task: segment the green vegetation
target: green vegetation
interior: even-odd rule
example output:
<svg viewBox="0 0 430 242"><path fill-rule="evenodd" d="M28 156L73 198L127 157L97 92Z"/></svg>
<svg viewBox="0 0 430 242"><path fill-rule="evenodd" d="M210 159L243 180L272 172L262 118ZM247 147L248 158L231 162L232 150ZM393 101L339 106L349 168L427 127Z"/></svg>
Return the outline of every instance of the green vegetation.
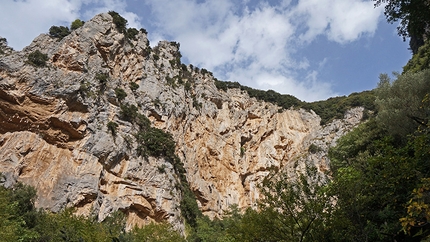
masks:
<svg viewBox="0 0 430 242"><path fill-rule="evenodd" d="M118 124L115 122L111 121L109 122L108 122L107 126L108 130L113 134L111 135L115 137L117 133Z"/></svg>
<svg viewBox="0 0 430 242"><path fill-rule="evenodd" d="M413 56L406 65L403 69L403 72L416 72L421 71L426 69L430 69L430 43L428 40L425 44L418 49L417 54L413 55Z"/></svg>
<svg viewBox="0 0 430 242"><path fill-rule="evenodd" d="M69 28L73 31L83 26L85 22L79 19L74 20L71 24L71 28Z"/></svg>
<svg viewBox="0 0 430 242"><path fill-rule="evenodd" d="M91 90L91 86L92 87L90 82L85 80L82 80L80 84L80 87L78 91L83 97L88 97L92 98L96 97L96 94Z"/></svg>
<svg viewBox="0 0 430 242"><path fill-rule="evenodd" d="M67 26L51 26L49 30L49 35L52 37L57 38L60 40L69 35L73 31L81 27L86 22L79 20L81 19L75 19L71 24L70 30Z"/></svg>
<svg viewBox="0 0 430 242"><path fill-rule="evenodd" d="M120 102L125 99L125 98L127 95L127 94L124 90L124 89L119 88L115 88L115 91L114 89L117 98L119 102Z"/></svg>
<svg viewBox="0 0 430 242"><path fill-rule="evenodd" d="M104 73L100 72L101 73L97 73L95 76L95 79L99 81L101 83L99 84L106 85L108 80L109 80L109 75L108 73Z"/></svg>
<svg viewBox="0 0 430 242"><path fill-rule="evenodd" d="M126 34L127 30L126 26L128 21L116 12L114 11L109 11L108 13L112 16L114 24L115 24L119 32L122 33Z"/></svg>
<svg viewBox="0 0 430 242"><path fill-rule="evenodd" d="M138 109L135 105L123 104L119 107L121 107L120 116L121 114L121 119L134 123L138 115Z"/></svg>
<svg viewBox="0 0 430 242"><path fill-rule="evenodd" d="M136 35L140 32L137 29L133 28L128 28L126 34L126 35L128 39L137 40Z"/></svg>
<svg viewBox="0 0 430 242"><path fill-rule="evenodd" d="M162 130L155 128L151 127L147 127L143 132L139 132L136 136L137 140L140 145L140 153L145 156L161 157L165 157L169 159L169 160L173 160L175 157L174 150L175 152L175 143L172 138L171 134L167 133Z"/></svg>
<svg viewBox="0 0 430 242"><path fill-rule="evenodd" d="M123 241L131 242L150 241L166 242L171 241L185 241L183 237L168 224L150 224L142 228L135 228L128 232L125 232L125 215L121 212L116 212L102 222L98 222L96 217L91 216L87 217L73 215L73 210L67 209L59 213L54 214L35 209L34 204L36 193L34 188L18 183L9 190L0 185L0 240L5 242L14 241L32 242L41 241L47 242L68 241L89 241L100 242Z"/></svg>
<svg viewBox="0 0 430 242"><path fill-rule="evenodd" d="M309 147L308 152L309 150L309 152L314 154L319 152L322 151L322 148L314 144L311 144Z"/></svg>
<svg viewBox="0 0 430 242"><path fill-rule="evenodd" d="M274 169L261 185L260 191L265 196L258 204L258 210L247 209L242 215L236 211L227 215L221 220L210 220L203 216L196 218L195 233L190 235L189 241L425 241L430 241L430 162L430 122L430 71L427 67L422 70L422 62L409 62L411 70L395 76L393 81L386 75L381 75L381 81L375 90L313 103L295 102L296 106L314 110L327 121L340 116L350 107L363 106L374 113L365 122L339 140L337 146L330 150L331 170L330 176L317 171L316 167L309 165L303 174L294 179ZM272 91L250 91L254 97L267 101L274 97L283 96ZM216 81L218 89L238 88L248 92L250 89L235 83ZM309 147L309 153L316 153L322 149L314 144ZM275 98L271 101L279 105L279 100ZM427 58L427 54L421 54L423 58Z"/></svg>
<svg viewBox="0 0 430 242"><path fill-rule="evenodd" d="M27 58L27 63L33 66L38 67L44 67L46 66L46 62L48 59L48 58L47 54L44 54L42 53L38 50L37 50L30 53Z"/></svg>
<svg viewBox="0 0 430 242"><path fill-rule="evenodd" d="M428 96L430 88L430 69L414 73L412 72L407 72L401 75L398 75L396 80L393 83L390 78L384 74L380 76L380 81L376 90L377 96L376 104L378 105L380 111L378 115L378 120L383 127L388 131L390 135L394 136L398 135L402 137L413 132L420 126L428 123L430 108L426 105L425 101Z"/></svg>
<svg viewBox="0 0 430 242"><path fill-rule="evenodd" d="M191 233L195 232L197 222L197 218L202 217L202 214L198 207L195 196L191 190L185 174L186 172L180 159L175 153L176 142L173 139L172 135L160 129L149 126L151 123L147 117L138 113L138 109L135 105L123 104L121 106L121 118L132 123L136 124L139 128L138 132L134 135L138 143L137 152L138 155L145 157L151 156L165 159L172 164L175 172L179 179L179 183L177 185L182 194L182 199L180 205L182 215L189 226L193 228Z"/></svg>
<svg viewBox="0 0 430 242"><path fill-rule="evenodd" d="M342 118L348 109L361 106L365 108L366 110L375 111L375 107L374 103L375 97L373 91L366 91L359 93L354 93L346 97L346 96L330 98L328 100L309 103L303 102L293 96L286 94L280 94L272 90L265 91L259 90L244 86L236 82L227 82L215 80L215 84L218 89L226 91L230 88L237 88L247 92L249 96L267 102L273 103L284 109L297 108L303 108L307 110L312 110L321 117L321 124L323 125L333 120Z"/></svg>
<svg viewBox="0 0 430 242"><path fill-rule="evenodd" d="M148 34L147 30L145 28L141 28L140 31L141 32L145 34L146 36Z"/></svg>
<svg viewBox="0 0 430 242"><path fill-rule="evenodd" d="M430 16L430 6L428 1L416 0L373 0L375 3L375 7L385 5L385 15L389 23L400 21L398 28L397 26L398 33L405 41L407 37L410 37L410 47L413 53L416 54L419 47L423 45L426 37L429 37L430 23L430 19L427 17Z"/></svg>
<svg viewBox="0 0 430 242"><path fill-rule="evenodd" d="M308 110L312 110L321 117L321 124L323 125L335 119L339 119L343 118L346 111L351 108L356 107L364 107L366 111L376 112L375 102L375 95L373 91L365 91L360 93L353 93L348 96L336 97L327 99L327 100L308 103L303 102L298 106Z"/></svg>
<svg viewBox="0 0 430 242"><path fill-rule="evenodd" d="M137 83L133 82L132 81L129 85L130 89L134 92L139 88L139 85Z"/></svg>
<svg viewBox="0 0 430 242"><path fill-rule="evenodd" d="M52 37L60 39L60 40L67 36L71 33L68 27L64 26L51 26L49 30L49 35Z"/></svg>
<svg viewBox="0 0 430 242"><path fill-rule="evenodd" d="M408 64L402 74L395 74L393 80L384 74L380 76L380 82L375 90L311 103L305 103L289 95L282 95L271 90L261 91L242 86L238 83L215 81L218 89L238 88L246 92L252 97L279 105L281 109L296 108L312 109L321 116L323 125L334 118L341 118L348 108L362 106L373 113L366 121L338 140L337 145L329 150L330 174L324 174L310 161L306 161L306 168L294 177L274 168L258 187L263 198L254 204L256 209L241 211L233 205L221 220L210 220L200 212L193 192L189 186L183 164L175 152L176 145L171 134L151 126L150 120L139 112L138 107L128 104L121 104L121 119L132 123L136 131L133 135L138 144L136 154L145 157L153 156L171 163L179 181L176 188L182 192L180 207L187 229L187 241L205 242L210 241L330 241L430 241L430 70L427 65L429 53L425 44ZM124 230L124 214L118 213L99 224L94 217L86 218L74 216L69 209L56 215L34 210L34 189L17 183L11 190L0 186L0 237L6 241L143 241L185 241L168 224L150 225L141 229L136 228L126 234ZM181 66L181 73L173 83L191 83L186 89L191 90L192 79L182 82L182 78L191 78L187 67L172 60L172 65ZM316 153L322 149L312 143L309 147L309 153ZM114 134L118 125L111 121L107 128ZM107 83L107 76L95 76L102 83ZM166 166L160 166L157 171L166 172ZM204 75L212 74L203 68L200 73ZM245 155L245 148L240 146L240 155ZM401 3L405 1L380 1L376 2ZM193 105L198 106L197 98L193 96ZM157 98L153 104L163 106ZM118 100L122 94L117 92Z"/></svg>

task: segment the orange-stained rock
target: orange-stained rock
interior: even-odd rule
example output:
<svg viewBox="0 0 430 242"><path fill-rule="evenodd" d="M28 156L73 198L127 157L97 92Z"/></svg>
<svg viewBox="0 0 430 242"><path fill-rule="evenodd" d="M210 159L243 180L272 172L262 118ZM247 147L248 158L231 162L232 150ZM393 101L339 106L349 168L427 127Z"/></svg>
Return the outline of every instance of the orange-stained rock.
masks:
<svg viewBox="0 0 430 242"><path fill-rule="evenodd" d="M138 113L148 117L152 126L171 133L176 143L176 153L184 164L188 181L202 211L210 217L218 217L234 203L241 208L253 206L259 197L258 185L271 169L284 170L293 175L304 169L305 164L311 162L322 171L329 170L328 148L336 143L337 139L360 122L363 108L349 110L343 120L336 120L322 127L318 116L313 112L293 108L281 111L278 106L250 98L247 93L238 89L217 90L213 75L178 63L179 51L177 43L163 41L151 49L145 33L139 32L135 40L127 38L117 30L109 14L100 14L60 41L44 34L37 37L30 45L19 52L13 52L0 56L0 172L5 175L5 187L19 181L34 186L37 190L36 206L56 212L67 207L76 207L78 214L96 213L101 221L117 209L128 214L128 226L143 225L151 221L167 221L184 232L184 224L180 212L181 193L178 189L178 177L170 163L165 158L141 157L137 150L139 145L135 136L139 131L139 124L123 120L121 106L125 104L138 106ZM47 67L37 68L27 64L27 55L36 49L48 55ZM128 95L122 100L117 99L115 91L118 87ZM311 144L321 147L318 152L310 153L308 149ZM117 126L115 133L108 129L108 122L115 122ZM140 85L135 91L130 88L131 82ZM107 80L101 80L98 74L108 74Z"/></svg>

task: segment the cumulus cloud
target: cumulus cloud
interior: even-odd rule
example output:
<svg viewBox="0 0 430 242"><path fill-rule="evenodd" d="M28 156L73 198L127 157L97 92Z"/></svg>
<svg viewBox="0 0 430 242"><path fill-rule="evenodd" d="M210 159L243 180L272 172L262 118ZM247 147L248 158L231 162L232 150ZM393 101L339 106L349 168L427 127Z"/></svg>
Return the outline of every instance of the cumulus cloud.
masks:
<svg viewBox="0 0 430 242"><path fill-rule="evenodd" d="M356 40L358 38L364 34L368 34L372 35L376 30L379 16L383 10L383 8L374 9L373 2L371 1L353 0L300 0L294 11L296 17L305 24L307 30L300 36L302 40L310 42L317 36L322 34L327 36L329 39L339 43L344 43Z"/></svg>
<svg viewBox="0 0 430 242"><path fill-rule="evenodd" d="M19 50L30 43L31 39L44 32L48 31L50 26L54 23L60 24L72 21L77 17L80 3L73 2L65 0L52 1L34 0L20 0L16 1L12 0L4 0L0 9L0 20L3 24L0 25L0 35L8 39L9 42L12 47Z"/></svg>
<svg viewBox="0 0 430 242"><path fill-rule="evenodd" d="M178 0L174 1L162 0L146 0L145 2L150 6L156 19L157 32L155 36L159 39L163 36L180 42L183 55L192 63L213 71L218 78L231 81L237 81L245 85L265 90L272 89L278 92L292 94L303 100L312 101L326 98L335 95L328 81L318 80L318 63L313 71L309 62L305 57L295 57L295 51L310 43L317 37L323 35L331 41L343 44L353 41L364 35L372 35L377 28L378 20L382 10L374 10L372 2L363 0L305 0L293 1L289 0L277 1L234 1L220 0L216 1Z"/></svg>
<svg viewBox="0 0 430 242"><path fill-rule="evenodd" d="M135 13L125 11L126 6L126 2L122 0L31 0L2 0L2 4L0 10L0 21L7 24L0 25L0 36L7 38L10 46L17 50L21 50L24 47L30 44L31 40L41 33L47 33L52 25L62 25L69 26L72 21L78 18L86 20L92 18L95 14L112 10L116 11L129 20L129 27L140 27L139 19ZM82 12L83 7L90 8Z"/></svg>
<svg viewBox="0 0 430 242"><path fill-rule="evenodd" d="M0 25L0 36L7 38L12 47L18 50L29 44L32 39L42 32L48 32L51 25L69 25L76 17L87 21L97 13L115 10L128 20L129 27L140 28L142 19L133 12L127 9L127 4L148 7L152 13L149 17L149 34L152 45L164 39L180 42L182 54L185 62L213 71L217 78L229 81L237 81L245 85L265 90L272 89L278 92L290 94L307 101L320 100L335 95L328 80L320 80L318 73L322 65L331 60L326 59L321 63L312 63L305 57L296 53L320 36L337 43L344 44L354 41L363 36L371 36L376 30L382 8L374 9L371 0L274 0L268 1L246 0L219 0L215 1L205 0L144 0L139 2L128 0L3 0L0 10L0 20L4 23L14 23Z"/></svg>

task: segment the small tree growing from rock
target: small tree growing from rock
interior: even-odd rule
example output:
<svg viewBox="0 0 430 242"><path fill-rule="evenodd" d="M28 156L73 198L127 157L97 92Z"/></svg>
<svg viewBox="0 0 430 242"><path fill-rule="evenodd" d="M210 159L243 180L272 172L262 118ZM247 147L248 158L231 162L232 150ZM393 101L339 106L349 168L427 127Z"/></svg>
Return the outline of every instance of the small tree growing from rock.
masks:
<svg viewBox="0 0 430 242"><path fill-rule="evenodd" d="M114 11L109 11L108 13L113 17L113 21L117 28L121 33L126 33L127 29L126 26L128 21L116 12Z"/></svg>
<svg viewBox="0 0 430 242"><path fill-rule="evenodd" d="M51 28L49 30L49 35L52 37L57 38L61 40L62 39L71 33L68 27L64 26L51 26Z"/></svg>
<svg viewBox="0 0 430 242"><path fill-rule="evenodd" d="M46 66L46 62L48 59L48 58L47 54L44 54L42 53L38 50L36 50L29 54L27 58L28 58L26 63L27 63L36 67L42 67Z"/></svg>
<svg viewBox="0 0 430 242"><path fill-rule="evenodd" d="M71 29L72 31L77 29L83 26L85 22L79 19L74 20L71 24Z"/></svg>

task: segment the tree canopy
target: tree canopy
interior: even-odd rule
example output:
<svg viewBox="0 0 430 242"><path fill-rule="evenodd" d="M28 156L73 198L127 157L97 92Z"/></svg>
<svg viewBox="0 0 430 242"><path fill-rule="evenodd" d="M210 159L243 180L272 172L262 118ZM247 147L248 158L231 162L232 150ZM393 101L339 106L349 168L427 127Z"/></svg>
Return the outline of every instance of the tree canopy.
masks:
<svg viewBox="0 0 430 242"><path fill-rule="evenodd" d="M418 51L418 48L424 44L424 40L430 30L430 1L426 0L373 0L376 7L386 4L385 7L385 15L389 23L393 23L400 20L400 24L397 29L398 29L398 34L403 37L404 41L407 37L411 37L410 43L410 47L414 54Z"/></svg>

